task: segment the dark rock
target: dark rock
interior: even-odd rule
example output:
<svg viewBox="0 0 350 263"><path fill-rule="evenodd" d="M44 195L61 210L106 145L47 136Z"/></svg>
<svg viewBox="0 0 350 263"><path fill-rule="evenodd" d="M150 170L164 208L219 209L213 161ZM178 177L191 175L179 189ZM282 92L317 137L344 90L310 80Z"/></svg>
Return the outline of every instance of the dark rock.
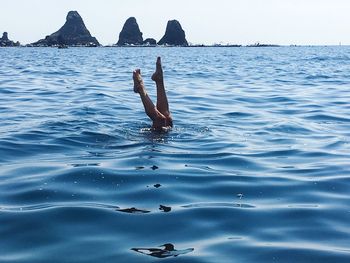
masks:
<svg viewBox="0 0 350 263"><path fill-rule="evenodd" d="M158 45L167 45L184 46L188 46L188 43L185 37L185 33L181 26L181 24L176 20L170 20L172 21L168 21L165 34L162 39L158 42Z"/></svg>
<svg viewBox="0 0 350 263"><path fill-rule="evenodd" d="M81 17L77 11L70 11L67 16L65 24L56 32L30 45L33 46L57 46L61 45L76 46L98 46L100 45L96 38L91 36L90 32L86 27Z"/></svg>
<svg viewBox="0 0 350 263"><path fill-rule="evenodd" d="M141 45L143 44L143 40L142 33L140 30L135 17L131 17L126 20L126 21L119 35L119 39L117 43L118 46L131 45Z"/></svg>
<svg viewBox="0 0 350 263"><path fill-rule="evenodd" d="M16 44L14 41L9 40L8 35L8 33L6 32L4 32L2 37L0 39L0 47L11 47L20 46L20 44L17 40Z"/></svg>
<svg viewBox="0 0 350 263"><path fill-rule="evenodd" d="M152 38L148 38L142 42L144 43L142 44L147 45L153 46L157 45L157 41L154 39Z"/></svg>
<svg viewBox="0 0 350 263"><path fill-rule="evenodd" d="M4 32L2 37L1 40L5 41L9 41L8 37L8 33L6 32Z"/></svg>

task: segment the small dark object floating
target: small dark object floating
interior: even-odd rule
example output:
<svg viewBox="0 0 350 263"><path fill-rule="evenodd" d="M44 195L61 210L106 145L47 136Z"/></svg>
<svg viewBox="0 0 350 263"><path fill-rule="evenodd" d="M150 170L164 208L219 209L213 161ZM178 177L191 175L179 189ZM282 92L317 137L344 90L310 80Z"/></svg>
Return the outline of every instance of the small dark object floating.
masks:
<svg viewBox="0 0 350 263"><path fill-rule="evenodd" d="M195 249L194 248L190 248L181 250L177 250L175 249L173 244L168 243L161 246L159 247L164 247L163 249L161 248L155 247L157 248L132 248L131 250L135 251L139 253L155 257L159 258L176 257L180 255L186 254L191 252Z"/></svg>
<svg viewBox="0 0 350 263"><path fill-rule="evenodd" d="M165 212L170 212L171 211L171 207L166 206L162 205L160 205L159 210L161 210Z"/></svg>
<svg viewBox="0 0 350 263"><path fill-rule="evenodd" d="M160 168L154 165L150 168L153 170L159 169Z"/></svg>
<svg viewBox="0 0 350 263"><path fill-rule="evenodd" d="M130 208L122 209L115 209L120 212L131 213L148 213L151 211L138 209L134 207Z"/></svg>

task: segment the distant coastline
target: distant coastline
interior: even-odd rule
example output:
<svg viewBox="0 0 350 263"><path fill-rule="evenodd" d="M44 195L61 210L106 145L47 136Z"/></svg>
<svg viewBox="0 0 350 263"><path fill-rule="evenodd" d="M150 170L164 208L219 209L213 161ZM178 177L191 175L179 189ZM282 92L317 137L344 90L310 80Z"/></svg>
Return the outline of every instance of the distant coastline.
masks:
<svg viewBox="0 0 350 263"><path fill-rule="evenodd" d="M320 45L322 44L316 45L297 45L293 44L289 45L265 44L258 45L252 44L247 45L235 44L214 44L210 45L204 44L190 44L187 46L165 45L125 45L121 46L115 45L105 45L95 46L77 45L73 45L65 48L90 48L94 47L99 48L268 48L291 47L337 47L341 46L342 47L346 47L350 45ZM29 44L25 45L5 46L0 46L0 50L2 48L62 48L58 45L48 46L32 46Z"/></svg>
<svg viewBox="0 0 350 263"><path fill-rule="evenodd" d="M284 45L264 43L257 42L253 44L241 45L243 44L222 44L222 42L211 44L193 44L187 41L185 32L182 27L179 21L175 20L169 20L167 24L164 36L158 41L156 39L148 37L145 40L141 31L135 17L131 17L127 19L119 35L118 42L115 44L101 45L97 39L91 35L82 18L77 11L69 11L67 15L65 24L57 31L33 43L23 45L17 41L10 40L7 32L4 32L2 37L0 39L0 47L48 47L64 49L72 47L124 47L128 48L145 47L199 47L216 47L220 48L225 47L244 47L251 48L280 47L315 46L342 46L342 44L336 45L297 45L293 44L289 45Z"/></svg>
<svg viewBox="0 0 350 263"><path fill-rule="evenodd" d="M65 47L66 48L90 48L94 47L99 48L172 48L176 47L181 48L209 48L207 47L216 48L225 48L229 47L236 48L245 48L256 47L260 48L267 47L285 47L289 46L292 47L297 47L297 45L277 45L273 44L255 45L247 45L233 44L221 45L215 44L211 45L203 44L190 44L186 46L168 45L125 45L121 46L115 45L102 45L96 46L90 45L92 46L84 45L73 45ZM63 48L59 45L45 46L35 46L28 44L27 45L7 46L0 46L0 48L15 48L13 47L22 48Z"/></svg>
<svg viewBox="0 0 350 263"><path fill-rule="evenodd" d="M110 45L105 45L105 47L278 47L281 45L271 44L262 44L258 42L254 44L247 45L233 44L214 44L210 45L202 44L192 44L187 41L185 32L182 27L179 21L175 20L169 20L167 24L164 36L158 41L153 38L143 38L143 34L140 29L135 17L129 17L126 21L119 35L118 43ZM17 42L9 40L7 32L4 32L2 38L0 38L0 47L51 47L63 49L71 47L103 47L96 38L91 35L78 11L69 11L67 15L65 24L57 31L33 43L22 45L17 41Z"/></svg>

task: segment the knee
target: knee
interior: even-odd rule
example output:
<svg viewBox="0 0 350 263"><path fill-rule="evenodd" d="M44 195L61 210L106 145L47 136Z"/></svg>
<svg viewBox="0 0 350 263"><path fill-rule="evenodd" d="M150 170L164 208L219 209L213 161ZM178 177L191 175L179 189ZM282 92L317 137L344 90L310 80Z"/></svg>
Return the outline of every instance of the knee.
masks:
<svg viewBox="0 0 350 263"><path fill-rule="evenodd" d="M166 119L166 126L173 127L173 121L171 116L168 116Z"/></svg>
<svg viewBox="0 0 350 263"><path fill-rule="evenodd" d="M167 119L164 115L160 114L157 114L156 118L154 119L153 120L153 127L157 129L161 129L161 128L166 126L166 119Z"/></svg>
<svg viewBox="0 0 350 263"><path fill-rule="evenodd" d="M164 115L160 114L158 114L155 121L160 124L164 125L165 124L167 119Z"/></svg>

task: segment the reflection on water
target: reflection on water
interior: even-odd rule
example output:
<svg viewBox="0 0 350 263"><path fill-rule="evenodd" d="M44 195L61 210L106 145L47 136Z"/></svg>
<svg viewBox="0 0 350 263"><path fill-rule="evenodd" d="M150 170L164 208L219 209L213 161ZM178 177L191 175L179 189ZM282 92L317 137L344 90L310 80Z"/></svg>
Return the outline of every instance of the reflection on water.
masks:
<svg viewBox="0 0 350 263"><path fill-rule="evenodd" d="M179 250L177 250L175 249L173 244L169 243L168 243L161 246L159 247L164 247L163 249L159 248L134 248L130 249L133 250L139 253L145 254L146 255L155 257L159 258L176 257L180 255L186 254L191 252L195 249L191 248Z"/></svg>
<svg viewBox="0 0 350 263"><path fill-rule="evenodd" d="M160 205L159 210L163 211L164 212L170 212L171 211L171 207L166 206L162 205Z"/></svg>
<svg viewBox="0 0 350 263"><path fill-rule="evenodd" d="M138 209L134 207L131 208L119 209L116 210L120 212L131 213L147 213L151 212L147 210Z"/></svg>

